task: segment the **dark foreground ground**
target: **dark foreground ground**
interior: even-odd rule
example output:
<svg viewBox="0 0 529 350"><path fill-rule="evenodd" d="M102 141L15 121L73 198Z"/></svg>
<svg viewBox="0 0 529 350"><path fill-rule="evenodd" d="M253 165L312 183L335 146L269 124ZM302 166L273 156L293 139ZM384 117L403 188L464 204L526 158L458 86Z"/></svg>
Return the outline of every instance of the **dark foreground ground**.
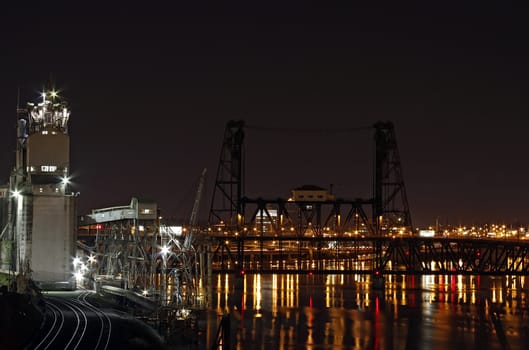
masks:
<svg viewBox="0 0 529 350"><path fill-rule="evenodd" d="M45 348L52 349L64 348L71 337L76 319L79 315L69 311L65 304L70 303L73 296L66 292L62 295L40 295L20 294L4 291L0 292L0 350ZM83 317L86 317L88 325L82 335L75 335L75 344L79 338L78 349L126 349L130 350L139 349L182 349L171 339L163 340L155 329L127 313L123 307L113 301L94 294L90 301L92 306L96 306L97 312L92 308L83 310ZM101 327L105 328L103 334L109 334L108 344L95 346L91 343L100 333ZM57 310L61 308L64 327L59 331L51 310ZM107 315L108 323L99 327L98 323L102 318L103 313ZM58 334L54 337L50 336L50 332ZM54 308L48 305L53 300ZM61 300L65 302L63 309L61 305Z"/></svg>
<svg viewBox="0 0 529 350"><path fill-rule="evenodd" d="M36 297L24 294L10 293L5 291L0 294L0 337L2 349L23 349L28 341L38 330L43 320L43 305L41 300Z"/></svg>

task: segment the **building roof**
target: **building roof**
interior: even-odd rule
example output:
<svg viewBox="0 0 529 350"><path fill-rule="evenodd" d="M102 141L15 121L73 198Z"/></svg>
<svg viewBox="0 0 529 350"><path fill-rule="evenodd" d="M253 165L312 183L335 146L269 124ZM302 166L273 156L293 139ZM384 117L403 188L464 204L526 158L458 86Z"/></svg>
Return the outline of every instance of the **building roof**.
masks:
<svg viewBox="0 0 529 350"><path fill-rule="evenodd" d="M296 191L327 191L327 189L314 185L304 185L300 187L293 189Z"/></svg>

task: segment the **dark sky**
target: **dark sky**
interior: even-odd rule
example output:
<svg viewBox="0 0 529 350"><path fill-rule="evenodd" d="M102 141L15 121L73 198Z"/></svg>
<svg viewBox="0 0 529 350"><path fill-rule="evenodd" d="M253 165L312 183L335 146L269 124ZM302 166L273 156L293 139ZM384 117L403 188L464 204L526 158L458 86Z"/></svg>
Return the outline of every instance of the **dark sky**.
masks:
<svg viewBox="0 0 529 350"><path fill-rule="evenodd" d="M212 6L204 2L181 6L155 2L97 6L88 1L65 6L50 0L34 6L22 1L3 4L0 14L0 182L6 182L14 160L17 87L21 88L22 101L34 100L51 75L71 107L71 153L75 188L79 193L80 213L88 213L92 208L128 204L132 196L152 197L160 204L164 216L189 217L201 170L208 167L206 191L202 203L202 217L207 216L226 122L231 119L244 119L249 125L297 130L308 129L347 129L372 125L380 119L394 122L413 221L420 226L440 221L455 224L498 222L529 224L528 184L529 116L528 109L529 56L527 11L502 1L492 7L479 1L408 6L363 5L334 6L324 0L318 7L305 1L252 4L245 2ZM248 129L247 134L247 194L252 197L287 197L291 188L305 184L334 185L334 192L343 198L371 197L373 135L371 131L345 133L267 132Z"/></svg>

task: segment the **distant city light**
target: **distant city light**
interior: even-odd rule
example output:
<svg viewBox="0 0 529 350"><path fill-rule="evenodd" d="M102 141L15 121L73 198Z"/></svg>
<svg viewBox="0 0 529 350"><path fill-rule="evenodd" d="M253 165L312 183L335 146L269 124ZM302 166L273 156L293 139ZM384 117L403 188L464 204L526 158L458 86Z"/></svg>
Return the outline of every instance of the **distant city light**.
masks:
<svg viewBox="0 0 529 350"><path fill-rule="evenodd" d="M434 237L435 235L435 231L431 229L427 229L429 230L419 230L419 236L422 237Z"/></svg>

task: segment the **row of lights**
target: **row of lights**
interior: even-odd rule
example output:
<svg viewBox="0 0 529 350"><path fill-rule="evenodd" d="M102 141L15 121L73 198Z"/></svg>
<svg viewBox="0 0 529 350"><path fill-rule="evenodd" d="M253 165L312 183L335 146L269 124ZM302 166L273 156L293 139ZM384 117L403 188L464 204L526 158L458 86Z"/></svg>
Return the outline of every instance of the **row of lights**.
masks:
<svg viewBox="0 0 529 350"><path fill-rule="evenodd" d="M66 177L61 177L61 184L65 186L70 184L71 182L71 177L65 176ZM19 198L22 194L22 193L20 190L16 189L12 191L11 192L11 197L15 198Z"/></svg>
<svg viewBox="0 0 529 350"><path fill-rule="evenodd" d="M77 283L81 283L84 277L85 273L89 270L89 266L90 266L96 262L96 259L94 255L90 255L88 258L86 263L85 264L81 258L76 256L73 260L73 264L74 268L73 276L75 277Z"/></svg>

